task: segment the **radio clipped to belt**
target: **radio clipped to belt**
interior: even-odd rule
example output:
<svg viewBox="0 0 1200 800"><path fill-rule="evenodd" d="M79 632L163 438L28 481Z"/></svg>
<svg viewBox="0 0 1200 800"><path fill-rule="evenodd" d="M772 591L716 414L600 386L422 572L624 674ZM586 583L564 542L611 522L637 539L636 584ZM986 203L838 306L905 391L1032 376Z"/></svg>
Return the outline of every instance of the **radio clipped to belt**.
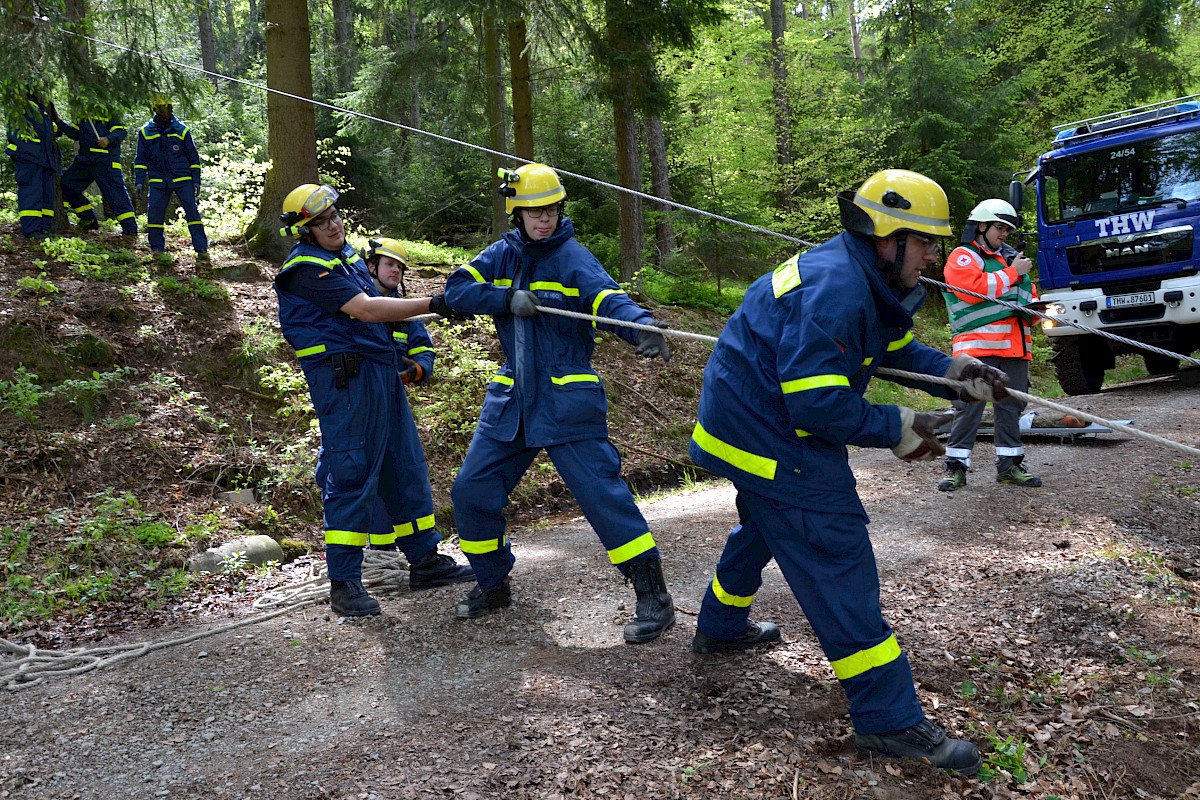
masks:
<svg viewBox="0 0 1200 800"><path fill-rule="evenodd" d="M326 358L323 363L327 363L332 366L334 373L334 384L337 389L344 389L348 387L350 379L356 377L359 373L363 356L357 353L348 352L334 354Z"/></svg>

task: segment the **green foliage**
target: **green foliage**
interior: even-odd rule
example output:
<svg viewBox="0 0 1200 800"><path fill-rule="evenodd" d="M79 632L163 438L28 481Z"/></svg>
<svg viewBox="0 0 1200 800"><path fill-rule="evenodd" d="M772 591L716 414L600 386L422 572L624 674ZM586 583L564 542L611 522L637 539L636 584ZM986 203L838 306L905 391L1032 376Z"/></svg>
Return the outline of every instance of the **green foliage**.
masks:
<svg viewBox="0 0 1200 800"><path fill-rule="evenodd" d="M29 372L23 364L17 367L11 379L0 381L0 412L11 414L32 426L37 420L37 409L47 394L38 383L39 376L35 373Z"/></svg>
<svg viewBox="0 0 1200 800"><path fill-rule="evenodd" d="M109 402L114 391L125 383L135 371L129 367L120 367L112 371L102 373L94 370L89 378L67 379L51 389L50 393L64 400L77 409L82 416L85 425L93 421L95 414Z"/></svg>
<svg viewBox="0 0 1200 800"><path fill-rule="evenodd" d="M69 270L87 279L118 284L140 282L148 277L145 267L133 252L125 248L109 249L99 242L75 238L53 237L41 242L42 251L51 258L66 265Z"/></svg>
<svg viewBox="0 0 1200 800"><path fill-rule="evenodd" d="M230 354L229 359L231 364L247 374L257 378L258 370L265 366L274 364L286 342L278 326L263 318L255 318L248 323L243 323L241 330L242 335L239 347Z"/></svg>
<svg viewBox="0 0 1200 800"><path fill-rule="evenodd" d="M158 290L165 295L184 296L194 297L208 301L229 301L229 295L226 289L221 285L209 280L194 276L182 281L172 275L154 277L154 283Z"/></svg>
<svg viewBox="0 0 1200 800"><path fill-rule="evenodd" d="M257 372L260 387L273 393L274 397L280 401L281 406L276 413L285 418L298 415L302 418L312 418L315 414L307 388L307 382L302 371L291 363L279 362L261 365Z"/></svg>
<svg viewBox="0 0 1200 800"><path fill-rule="evenodd" d="M707 280L696 268L686 269L681 265L677 271L649 266L642 271L643 288L650 297L661 304L711 310L727 315L732 314L741 304L748 282L740 280Z"/></svg>
<svg viewBox="0 0 1200 800"><path fill-rule="evenodd" d="M43 307L49 305L51 297L61 291L55 284L46 277L44 270L36 276L23 276L17 280L17 288L12 294L19 295L24 292L30 293L37 297L39 305Z"/></svg>
<svg viewBox="0 0 1200 800"><path fill-rule="evenodd" d="M229 240L245 231L254 220L258 211L258 200L262 194L262 187L268 164L263 158L260 145L246 138L242 131L228 130L207 141L203 147L198 145L202 166L202 189L198 202L207 235L212 240ZM186 235L186 223L181 235Z"/></svg>
<svg viewBox="0 0 1200 800"><path fill-rule="evenodd" d="M1006 737L1002 739L995 733L988 732L987 735L993 746L992 752L983 754L984 764L977 776L977 781L990 782L1001 776L1008 776L1014 782L1021 784L1027 783L1031 776L1024 762L1028 743L1021 737Z"/></svg>
<svg viewBox="0 0 1200 800"><path fill-rule="evenodd" d="M438 333L438 355L434 381L428 389L419 387L408 395L416 421L427 433L425 441L450 453L464 455L474 429L486 387L499 367L480 345L463 337L464 326L434 323L429 326L431 333Z"/></svg>

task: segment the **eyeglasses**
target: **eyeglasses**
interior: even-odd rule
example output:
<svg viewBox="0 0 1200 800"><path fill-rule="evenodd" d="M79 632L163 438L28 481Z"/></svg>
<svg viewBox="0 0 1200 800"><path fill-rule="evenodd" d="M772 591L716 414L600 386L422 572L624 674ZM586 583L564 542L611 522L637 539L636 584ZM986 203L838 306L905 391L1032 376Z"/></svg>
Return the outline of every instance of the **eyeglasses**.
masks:
<svg viewBox="0 0 1200 800"><path fill-rule="evenodd" d="M932 256L939 254L941 242L940 239L933 238L914 233L909 233L910 237L923 245L925 254Z"/></svg>
<svg viewBox="0 0 1200 800"><path fill-rule="evenodd" d="M533 220L552 219L557 217L559 213L559 209L557 204L538 208L524 208L523 213L526 218Z"/></svg>
<svg viewBox="0 0 1200 800"><path fill-rule="evenodd" d="M331 224L341 222L342 218L338 210L335 207L329 216L319 219L313 220L307 223L307 227L324 232L328 230Z"/></svg>

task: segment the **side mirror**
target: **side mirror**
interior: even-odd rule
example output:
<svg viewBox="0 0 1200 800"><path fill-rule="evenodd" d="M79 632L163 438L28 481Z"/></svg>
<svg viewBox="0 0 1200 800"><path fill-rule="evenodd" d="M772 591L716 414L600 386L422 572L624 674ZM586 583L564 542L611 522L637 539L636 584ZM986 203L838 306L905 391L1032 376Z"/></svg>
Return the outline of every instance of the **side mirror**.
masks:
<svg viewBox="0 0 1200 800"><path fill-rule="evenodd" d="M1018 180L1012 180L1009 186L1009 201L1015 210L1021 212L1023 205L1023 198L1024 184Z"/></svg>

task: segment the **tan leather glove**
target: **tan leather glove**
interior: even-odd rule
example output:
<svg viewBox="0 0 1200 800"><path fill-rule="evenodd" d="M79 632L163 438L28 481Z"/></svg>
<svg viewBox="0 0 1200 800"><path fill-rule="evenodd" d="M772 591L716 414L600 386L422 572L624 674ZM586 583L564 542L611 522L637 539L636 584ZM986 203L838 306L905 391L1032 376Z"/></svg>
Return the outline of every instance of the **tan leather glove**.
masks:
<svg viewBox="0 0 1200 800"><path fill-rule="evenodd" d="M980 360L970 356L955 356L944 377L948 379L969 383L968 387L959 390L960 398L966 401L979 400L993 402L1004 400L1008 397L1007 386L1010 379L1003 371L985 364Z"/></svg>
<svg viewBox="0 0 1200 800"><path fill-rule="evenodd" d="M945 448L936 437L936 429L944 422L947 415L929 412L916 412L906 407L899 407L902 428L900 441L890 449L899 458L906 461L933 461L945 454Z"/></svg>

